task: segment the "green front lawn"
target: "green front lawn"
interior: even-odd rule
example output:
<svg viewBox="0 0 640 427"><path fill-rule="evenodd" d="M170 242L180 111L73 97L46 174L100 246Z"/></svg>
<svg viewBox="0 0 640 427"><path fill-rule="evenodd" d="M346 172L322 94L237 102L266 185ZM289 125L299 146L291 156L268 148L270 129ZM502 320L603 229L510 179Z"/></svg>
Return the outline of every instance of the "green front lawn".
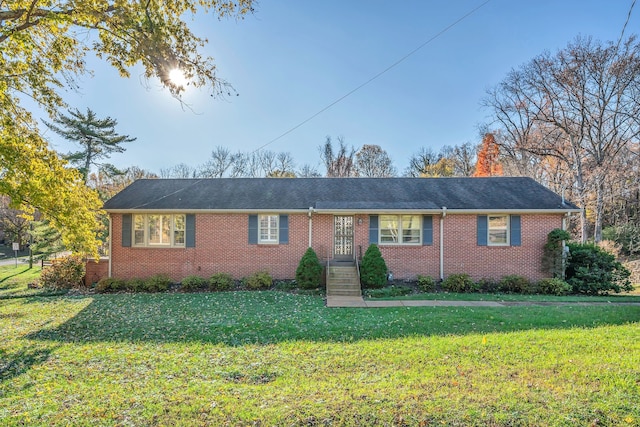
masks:
<svg viewBox="0 0 640 427"><path fill-rule="evenodd" d="M464 307L431 307L367 309L327 309L321 297L268 291L184 294L127 294L84 296L35 296L0 298L0 425L87 425L258 425L262 426L343 425L363 426L376 425L558 425L601 425L640 426L640 343L639 337L640 306L588 306L476 308Z"/></svg>
<svg viewBox="0 0 640 427"><path fill-rule="evenodd" d="M459 293L437 292L431 292L429 293L415 293L402 296L398 296L379 298L369 298L373 300L435 300L444 301L448 300L463 301L513 301L546 302L580 302L584 303L595 302L633 302L640 303L640 295L629 293L617 294L613 294L606 296L593 296L571 295L566 296L544 295L529 295L498 293L493 294L485 293Z"/></svg>

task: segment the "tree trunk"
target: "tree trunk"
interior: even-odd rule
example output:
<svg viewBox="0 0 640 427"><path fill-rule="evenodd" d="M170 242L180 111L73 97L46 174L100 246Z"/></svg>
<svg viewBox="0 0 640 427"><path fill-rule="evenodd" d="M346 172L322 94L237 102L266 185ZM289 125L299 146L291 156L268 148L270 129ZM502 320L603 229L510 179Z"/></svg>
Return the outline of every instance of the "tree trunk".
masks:
<svg viewBox="0 0 640 427"><path fill-rule="evenodd" d="M603 195L604 191L604 178L602 174L597 174L595 181L596 200L595 213L595 220L594 239L595 243L599 243L602 239L602 227L603 223L604 203Z"/></svg>

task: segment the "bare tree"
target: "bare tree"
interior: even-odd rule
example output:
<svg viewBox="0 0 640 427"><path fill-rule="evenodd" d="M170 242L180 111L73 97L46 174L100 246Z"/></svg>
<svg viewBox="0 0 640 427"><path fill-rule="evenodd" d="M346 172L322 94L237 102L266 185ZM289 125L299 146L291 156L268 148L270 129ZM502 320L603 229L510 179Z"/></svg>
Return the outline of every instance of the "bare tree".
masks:
<svg viewBox="0 0 640 427"><path fill-rule="evenodd" d="M188 165L184 163L180 163L176 165L169 168L164 168L160 169L160 174L161 178L183 178L181 179L190 178L198 178L198 171L195 167Z"/></svg>
<svg viewBox="0 0 640 427"><path fill-rule="evenodd" d="M304 164L297 172L296 174L298 177L305 178L313 178L322 177L322 175L318 172L317 168L312 166L308 164Z"/></svg>
<svg viewBox="0 0 640 427"><path fill-rule="evenodd" d="M325 164L327 177L352 177L355 173L353 157L354 157L355 151L353 147L347 148L345 143L343 137L338 137L339 147L337 153L335 153L332 144L331 137L327 136L325 144L319 148L321 158Z"/></svg>
<svg viewBox="0 0 640 427"><path fill-rule="evenodd" d="M640 134L640 46L633 36L624 42L603 44L587 38L579 38L554 55L544 53L519 69L511 71L501 83L489 92L484 104L493 110L496 119L504 133L504 143L514 151L524 150L539 156L552 156L564 163L573 175L573 185L582 208L590 207L594 212L594 239L600 242L603 221L605 180L621 151L631 140L637 140ZM581 220L582 241L588 238L588 221L584 208Z"/></svg>
<svg viewBox="0 0 640 427"><path fill-rule="evenodd" d="M397 172L390 157L387 152L378 145L369 145L365 144L355 155L355 160L354 171L356 176L365 177L391 177L396 176Z"/></svg>
<svg viewBox="0 0 640 427"><path fill-rule="evenodd" d="M233 165L234 158L229 149L218 145L211 153L211 157L203 165L198 168L198 176L205 178L222 178L225 174Z"/></svg>
<svg viewBox="0 0 640 427"><path fill-rule="evenodd" d="M477 157L477 147L469 142L463 144L454 146L451 155L448 157L452 158L454 166L454 176L460 176L467 177L472 176Z"/></svg>
<svg viewBox="0 0 640 427"><path fill-rule="evenodd" d="M405 176L412 177L422 177L433 176L431 170L443 157L442 153L437 153L431 148L422 147L419 152L412 155L409 160L409 165L405 171Z"/></svg>

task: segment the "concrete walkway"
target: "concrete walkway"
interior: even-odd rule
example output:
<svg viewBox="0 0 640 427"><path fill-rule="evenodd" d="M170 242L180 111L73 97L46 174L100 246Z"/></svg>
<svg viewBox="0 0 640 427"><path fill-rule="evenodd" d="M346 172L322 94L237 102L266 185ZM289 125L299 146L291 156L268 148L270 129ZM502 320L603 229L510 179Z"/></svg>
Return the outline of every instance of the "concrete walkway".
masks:
<svg viewBox="0 0 640 427"><path fill-rule="evenodd" d="M434 307L449 307L453 306L470 307L499 307L522 306L556 306L581 305L590 306L623 305L636 306L640 307L640 302L561 302L539 301L464 301L420 300L365 300L361 297L341 296L329 296L326 300L326 307L363 308L394 307L419 307L423 306Z"/></svg>

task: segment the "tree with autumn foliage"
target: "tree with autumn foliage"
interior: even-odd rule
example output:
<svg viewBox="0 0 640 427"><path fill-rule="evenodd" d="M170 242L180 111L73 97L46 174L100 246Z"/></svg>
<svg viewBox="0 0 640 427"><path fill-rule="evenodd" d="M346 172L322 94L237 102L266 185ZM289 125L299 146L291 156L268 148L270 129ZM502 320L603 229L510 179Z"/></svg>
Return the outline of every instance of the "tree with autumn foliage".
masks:
<svg viewBox="0 0 640 427"><path fill-rule="evenodd" d="M25 99L47 113L53 119L66 105L61 92L66 88L77 88L78 77L91 72L86 68L85 55L91 51L116 68L122 77L128 77L133 66L141 65L145 78L158 78L174 96L179 97L184 88L171 81L171 70L180 69L191 86L209 88L212 94L223 96L232 91L230 85L217 77L213 59L202 55L200 49L207 41L193 34L187 23L193 14L210 12L218 17L231 16L240 17L252 11L253 1L187 0L176 2L151 0L142 2L77 0L46 1L42 0L0 1L0 194L10 197L11 207L29 214L38 210L61 234L68 249L97 255L98 242L96 231L100 225L96 216L102 204L95 191L86 186L81 174L68 166L48 145L38 129L38 124L28 109L21 102Z"/></svg>
<svg viewBox="0 0 640 427"><path fill-rule="evenodd" d="M483 139L481 146L477 156L477 161L473 177L480 177L503 176L503 168L499 159L500 152L494 136L492 133L486 133Z"/></svg>

